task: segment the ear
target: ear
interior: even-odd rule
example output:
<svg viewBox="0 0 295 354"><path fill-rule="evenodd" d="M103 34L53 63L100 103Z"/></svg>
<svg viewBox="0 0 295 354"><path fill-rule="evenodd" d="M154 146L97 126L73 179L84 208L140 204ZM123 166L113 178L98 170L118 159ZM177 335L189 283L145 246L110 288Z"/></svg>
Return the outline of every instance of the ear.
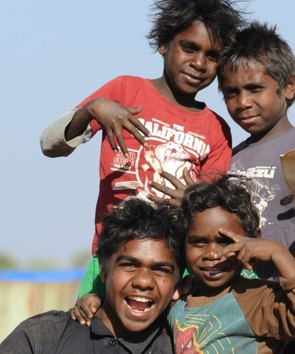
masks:
<svg viewBox="0 0 295 354"><path fill-rule="evenodd" d="M158 48L158 52L163 56L165 56L165 53L166 55L168 49L167 45L162 45Z"/></svg>
<svg viewBox="0 0 295 354"><path fill-rule="evenodd" d="M287 85L284 87L284 91L286 99L289 101L293 100L295 93L295 77L291 77Z"/></svg>

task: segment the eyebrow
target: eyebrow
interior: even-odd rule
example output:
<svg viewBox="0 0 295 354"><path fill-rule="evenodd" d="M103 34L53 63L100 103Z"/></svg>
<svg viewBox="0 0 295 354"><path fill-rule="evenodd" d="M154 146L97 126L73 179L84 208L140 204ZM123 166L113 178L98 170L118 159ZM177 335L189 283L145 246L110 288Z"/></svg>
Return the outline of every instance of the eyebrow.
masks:
<svg viewBox="0 0 295 354"><path fill-rule="evenodd" d="M129 261L134 264L137 265L141 265L142 263L140 260L134 257L125 255L121 255L116 259L116 263L121 261L124 260ZM165 261L161 262L156 262L151 265L151 268L160 267L169 267L173 269L174 271L175 267L175 264L171 262L168 262Z"/></svg>

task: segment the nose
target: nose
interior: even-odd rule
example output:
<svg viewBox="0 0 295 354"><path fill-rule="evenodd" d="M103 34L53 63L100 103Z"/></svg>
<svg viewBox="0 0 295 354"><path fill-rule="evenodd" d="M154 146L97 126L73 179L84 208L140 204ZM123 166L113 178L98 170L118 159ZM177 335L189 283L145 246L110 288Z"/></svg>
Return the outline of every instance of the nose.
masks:
<svg viewBox="0 0 295 354"><path fill-rule="evenodd" d="M240 92L240 95L238 97L238 102L239 108L244 110L251 107L252 105L252 101L250 96L249 93L245 92Z"/></svg>
<svg viewBox="0 0 295 354"><path fill-rule="evenodd" d="M212 243L207 246L206 251L203 257L204 260L217 260L216 255L218 252L222 250L222 246L216 243Z"/></svg>
<svg viewBox="0 0 295 354"><path fill-rule="evenodd" d="M155 285L154 277L152 271L149 269L143 269L139 268L138 271L134 275L132 279L132 285L133 287L138 289L147 291L148 290L153 290Z"/></svg>
<svg viewBox="0 0 295 354"><path fill-rule="evenodd" d="M200 52L196 52L193 56L189 64L197 70L201 71L205 71L206 69L206 59L204 54Z"/></svg>

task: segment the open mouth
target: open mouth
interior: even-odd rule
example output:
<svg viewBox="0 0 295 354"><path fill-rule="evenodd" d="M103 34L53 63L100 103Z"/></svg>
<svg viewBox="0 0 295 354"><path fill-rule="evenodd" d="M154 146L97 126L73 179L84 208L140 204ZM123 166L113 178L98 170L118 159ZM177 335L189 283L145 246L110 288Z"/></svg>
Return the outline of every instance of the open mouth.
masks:
<svg viewBox="0 0 295 354"><path fill-rule="evenodd" d="M144 297L132 296L128 296L130 297L126 297L126 301L129 307L134 311L142 312L146 312L152 309L155 303L153 300Z"/></svg>
<svg viewBox="0 0 295 354"><path fill-rule="evenodd" d="M224 271L224 269L222 268L203 268L202 271L205 272L208 276L213 278L223 273Z"/></svg>

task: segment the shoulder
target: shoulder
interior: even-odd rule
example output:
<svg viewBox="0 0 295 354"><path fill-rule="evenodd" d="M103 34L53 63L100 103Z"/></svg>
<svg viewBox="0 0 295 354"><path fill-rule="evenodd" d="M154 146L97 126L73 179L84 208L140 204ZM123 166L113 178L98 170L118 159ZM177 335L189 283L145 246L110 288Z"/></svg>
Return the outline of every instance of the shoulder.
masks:
<svg viewBox="0 0 295 354"><path fill-rule="evenodd" d="M233 156L246 148L247 148L247 140L245 140L243 141L233 148Z"/></svg>
<svg viewBox="0 0 295 354"><path fill-rule="evenodd" d="M49 311L44 313L33 316L22 322L19 326L20 328L20 325L23 329L24 327L28 328L34 326L39 326L43 325L47 323L52 325L56 325L66 323L70 320L70 312L58 311L52 310L54 311Z"/></svg>
<svg viewBox="0 0 295 354"><path fill-rule="evenodd" d="M18 325L14 330L2 343L0 349L5 349L5 352L22 353L39 353L46 349L51 348L53 351L65 330L71 320L69 312L57 311L50 311L32 317L27 319Z"/></svg>
<svg viewBox="0 0 295 354"><path fill-rule="evenodd" d="M148 80L137 76L125 75L121 75L111 80L114 82L119 82L124 83L127 85L141 85L145 83Z"/></svg>

